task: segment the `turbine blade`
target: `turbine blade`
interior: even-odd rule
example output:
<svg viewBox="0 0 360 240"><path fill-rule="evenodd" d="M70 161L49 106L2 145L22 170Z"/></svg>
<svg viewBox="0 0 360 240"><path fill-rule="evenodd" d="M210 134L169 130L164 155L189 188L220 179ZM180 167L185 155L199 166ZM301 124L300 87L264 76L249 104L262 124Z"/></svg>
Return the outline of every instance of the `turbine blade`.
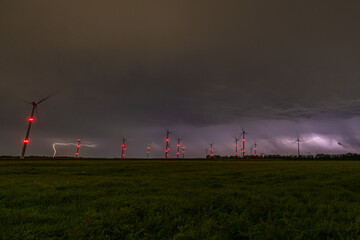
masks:
<svg viewBox="0 0 360 240"><path fill-rule="evenodd" d="M32 105L32 103L31 102L24 99L19 99L24 102Z"/></svg>
<svg viewBox="0 0 360 240"><path fill-rule="evenodd" d="M58 93L54 93L42 99L36 103L36 105L40 104L40 103L45 101L51 97L57 94Z"/></svg>
<svg viewBox="0 0 360 240"><path fill-rule="evenodd" d="M37 119L39 119L39 115L37 105L35 105L35 113L37 117Z"/></svg>

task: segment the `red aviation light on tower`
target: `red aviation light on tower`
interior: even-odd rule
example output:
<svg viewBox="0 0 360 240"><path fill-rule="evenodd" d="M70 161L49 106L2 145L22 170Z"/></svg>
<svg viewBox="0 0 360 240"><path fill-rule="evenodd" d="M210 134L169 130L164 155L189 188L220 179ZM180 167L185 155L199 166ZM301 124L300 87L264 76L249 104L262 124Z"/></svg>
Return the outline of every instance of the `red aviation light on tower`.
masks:
<svg viewBox="0 0 360 240"><path fill-rule="evenodd" d="M29 139L25 139L24 138L23 143L29 143Z"/></svg>
<svg viewBox="0 0 360 240"><path fill-rule="evenodd" d="M29 117L28 120L29 122L33 122L35 119L33 117Z"/></svg>
<svg viewBox="0 0 360 240"><path fill-rule="evenodd" d="M245 142L245 138L243 138L242 141ZM250 138L250 140L251 140L251 139Z"/></svg>

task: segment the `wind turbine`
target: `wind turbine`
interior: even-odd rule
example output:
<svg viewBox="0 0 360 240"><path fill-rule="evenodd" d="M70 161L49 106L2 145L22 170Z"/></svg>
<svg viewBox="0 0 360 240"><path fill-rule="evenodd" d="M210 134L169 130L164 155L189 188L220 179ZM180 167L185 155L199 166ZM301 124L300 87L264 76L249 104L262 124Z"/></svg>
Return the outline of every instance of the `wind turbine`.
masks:
<svg viewBox="0 0 360 240"><path fill-rule="evenodd" d="M180 154L180 143L181 139L179 138L178 137L177 150L177 160L179 158Z"/></svg>
<svg viewBox="0 0 360 240"><path fill-rule="evenodd" d="M124 159L125 158L126 150L126 140L127 139L123 138L122 145L121 158Z"/></svg>
<svg viewBox="0 0 360 240"><path fill-rule="evenodd" d="M182 146L182 157L184 160L185 151L186 147L184 146Z"/></svg>
<svg viewBox="0 0 360 240"><path fill-rule="evenodd" d="M170 147L169 142L169 137L170 131L168 130L166 130L166 138L165 153L165 158L166 160L169 156L169 145Z"/></svg>
<svg viewBox="0 0 360 240"><path fill-rule="evenodd" d="M147 160L149 158L150 152L151 147L149 145L147 148Z"/></svg>
<svg viewBox="0 0 360 240"><path fill-rule="evenodd" d="M300 155L300 142L303 142L299 139L298 135L296 140L298 147L298 158Z"/></svg>
<svg viewBox="0 0 360 240"><path fill-rule="evenodd" d="M213 158L214 156L213 144L211 142L210 147L210 156L208 157Z"/></svg>
<svg viewBox="0 0 360 240"><path fill-rule="evenodd" d="M34 116L35 110L37 114L37 106L41 103L45 101L49 98L53 96L55 94L53 94L44 98L37 102L27 102L32 105L32 109L30 117L28 119L29 125L27 130L25 140L24 138L23 143L24 143L21 155L21 159L24 159L25 154L27 145L30 141L29 140L29 136L31 127L34 120Z"/></svg>
<svg viewBox="0 0 360 240"><path fill-rule="evenodd" d="M254 157L257 157L257 144L255 141L254 148Z"/></svg>
<svg viewBox="0 0 360 240"><path fill-rule="evenodd" d="M75 158L78 158L79 156L79 151L81 139L78 139L77 148L75 156Z"/></svg>
<svg viewBox="0 0 360 240"><path fill-rule="evenodd" d="M235 137L234 136L235 142L235 157L238 158L238 141L239 139Z"/></svg>
<svg viewBox="0 0 360 240"><path fill-rule="evenodd" d="M295 141L296 143L297 141L297 148L298 158L301 154L300 153L300 143L309 143L319 138L320 137L316 137L311 139L307 141L301 140L300 141L299 137L298 135ZM290 142L294 142L292 141L287 141Z"/></svg>
<svg viewBox="0 0 360 240"><path fill-rule="evenodd" d="M242 158L246 157L245 156L245 139L246 131L245 133L244 129L242 129Z"/></svg>

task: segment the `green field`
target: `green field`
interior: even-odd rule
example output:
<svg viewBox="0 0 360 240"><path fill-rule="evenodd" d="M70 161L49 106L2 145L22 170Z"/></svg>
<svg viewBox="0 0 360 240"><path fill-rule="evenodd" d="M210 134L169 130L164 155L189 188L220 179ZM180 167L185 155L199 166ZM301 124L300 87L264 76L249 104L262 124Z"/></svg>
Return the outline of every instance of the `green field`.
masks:
<svg viewBox="0 0 360 240"><path fill-rule="evenodd" d="M25 161L0 161L0 239L357 239L360 235L360 162L352 161L186 161L113 161L107 160Z"/></svg>

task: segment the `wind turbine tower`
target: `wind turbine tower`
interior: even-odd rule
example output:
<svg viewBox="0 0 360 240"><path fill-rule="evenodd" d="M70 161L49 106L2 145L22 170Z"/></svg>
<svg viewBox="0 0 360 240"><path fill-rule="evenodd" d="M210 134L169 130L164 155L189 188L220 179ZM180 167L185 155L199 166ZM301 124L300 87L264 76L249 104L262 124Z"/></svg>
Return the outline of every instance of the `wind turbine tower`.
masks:
<svg viewBox="0 0 360 240"><path fill-rule="evenodd" d="M301 142L298 136L297 135L297 140L296 140L298 147L298 157L300 157L300 142Z"/></svg>
<svg viewBox="0 0 360 240"><path fill-rule="evenodd" d="M81 139L78 139L77 148L75 158L78 158L79 156L79 152Z"/></svg>
<svg viewBox="0 0 360 240"><path fill-rule="evenodd" d="M244 130L242 130L242 158L246 157L245 156L245 134L246 134Z"/></svg>
<svg viewBox="0 0 360 240"><path fill-rule="evenodd" d="M177 150L177 160L179 158L180 152L180 139L178 139Z"/></svg>
<svg viewBox="0 0 360 240"><path fill-rule="evenodd" d="M124 159L125 158L126 150L126 140L127 139L123 138L122 147L121 158Z"/></svg>
<svg viewBox="0 0 360 240"><path fill-rule="evenodd" d="M183 146L182 149L182 158L184 159L185 152L185 148L187 147Z"/></svg>
<svg viewBox="0 0 360 240"><path fill-rule="evenodd" d="M210 144L210 158L213 158L214 157L213 144Z"/></svg>
<svg viewBox="0 0 360 240"><path fill-rule="evenodd" d="M235 157L238 158L238 140L240 139L236 138L235 139Z"/></svg>
<svg viewBox="0 0 360 240"><path fill-rule="evenodd" d="M166 139L165 154L165 158L166 160L169 156L169 135L170 133L168 129L166 132Z"/></svg>
<svg viewBox="0 0 360 240"><path fill-rule="evenodd" d="M149 158L150 150L151 149L149 145L147 148L147 160Z"/></svg>

